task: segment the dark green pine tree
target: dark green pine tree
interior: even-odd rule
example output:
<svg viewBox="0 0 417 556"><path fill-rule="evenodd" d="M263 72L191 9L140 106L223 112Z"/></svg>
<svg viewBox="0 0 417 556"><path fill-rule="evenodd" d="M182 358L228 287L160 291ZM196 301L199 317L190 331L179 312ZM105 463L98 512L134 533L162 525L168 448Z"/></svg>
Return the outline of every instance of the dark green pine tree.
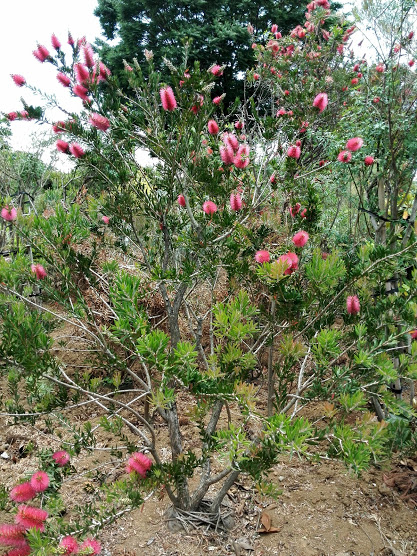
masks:
<svg viewBox="0 0 417 556"><path fill-rule="evenodd" d="M122 87L127 86L123 72L123 58L130 62L135 56L144 69L145 65L144 49L153 50L155 64L162 74L162 80L169 81L169 72L162 62L163 57L168 58L175 65L181 65L184 53L182 46L191 39L189 66L198 61L202 69L207 69L213 64L226 65L217 93L226 92L228 102L233 102L236 96L242 97L243 89L243 80L236 82L235 78L252 66L254 61L252 47L253 38L248 31L248 24L252 24L255 37L271 28L272 23L276 23L280 32L285 33L304 21L305 4L293 0L281 1L265 0L261 1L251 0L209 1L204 0L99 0L95 13L99 18L105 37L109 40L119 39L118 45L111 46L102 41L98 42L101 56L114 74L118 76Z"/></svg>

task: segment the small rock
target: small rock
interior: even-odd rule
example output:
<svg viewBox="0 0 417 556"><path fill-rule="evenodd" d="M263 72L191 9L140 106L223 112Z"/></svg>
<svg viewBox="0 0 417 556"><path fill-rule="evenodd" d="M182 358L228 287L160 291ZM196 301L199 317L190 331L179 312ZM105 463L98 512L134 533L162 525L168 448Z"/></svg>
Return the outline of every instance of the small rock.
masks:
<svg viewBox="0 0 417 556"><path fill-rule="evenodd" d="M10 459L10 457L7 452L2 452L4 453L1 453L0 457L3 459Z"/></svg>

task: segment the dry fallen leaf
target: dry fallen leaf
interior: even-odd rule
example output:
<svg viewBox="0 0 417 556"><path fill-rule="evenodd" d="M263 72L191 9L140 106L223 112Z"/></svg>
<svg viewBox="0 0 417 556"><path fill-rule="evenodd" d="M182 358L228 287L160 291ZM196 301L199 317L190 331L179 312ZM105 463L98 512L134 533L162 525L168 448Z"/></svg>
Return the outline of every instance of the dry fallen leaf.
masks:
<svg viewBox="0 0 417 556"><path fill-rule="evenodd" d="M261 515L261 522L263 526L266 531L269 531L271 527L271 521L272 521L270 516L267 512L263 511Z"/></svg>

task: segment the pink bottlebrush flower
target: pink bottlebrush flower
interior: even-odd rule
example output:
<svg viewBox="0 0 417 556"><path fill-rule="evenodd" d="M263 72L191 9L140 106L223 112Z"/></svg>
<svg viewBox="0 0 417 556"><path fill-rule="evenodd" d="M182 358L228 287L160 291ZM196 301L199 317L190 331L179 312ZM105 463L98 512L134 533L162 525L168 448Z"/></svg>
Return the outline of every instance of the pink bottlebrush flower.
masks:
<svg viewBox="0 0 417 556"><path fill-rule="evenodd" d="M12 74L12 76L11 76L14 82L17 86L22 87L26 82L25 78L22 76L18 74Z"/></svg>
<svg viewBox="0 0 417 556"><path fill-rule="evenodd" d="M100 61L99 64L99 74L102 79L105 80L111 75L111 72L104 63Z"/></svg>
<svg viewBox="0 0 417 556"><path fill-rule="evenodd" d="M6 115L6 116L9 121L13 121L17 119L18 115L17 112L11 112L7 114Z"/></svg>
<svg viewBox="0 0 417 556"><path fill-rule="evenodd" d="M145 478L148 471L152 465L152 460L144 454L140 452L136 452L129 458L126 469L129 473L134 471L139 474L143 478Z"/></svg>
<svg viewBox="0 0 417 556"><path fill-rule="evenodd" d="M59 467L62 467L66 465L70 460L70 456L69 455L66 451L63 450L55 452L52 456L52 458Z"/></svg>
<svg viewBox="0 0 417 556"><path fill-rule="evenodd" d="M255 257L256 262L260 263L269 262L270 260L270 255L268 251L264 250L260 250L256 252Z"/></svg>
<svg viewBox="0 0 417 556"><path fill-rule="evenodd" d="M326 93L319 93L315 98L313 102L313 106L317 108L318 108L320 113L327 107L328 103L328 97Z"/></svg>
<svg viewBox="0 0 417 556"><path fill-rule="evenodd" d="M110 218L107 216L103 216L102 219L103 223L107 225L109 224Z"/></svg>
<svg viewBox="0 0 417 556"><path fill-rule="evenodd" d="M49 479L47 474L39 470L31 479L30 483L32 487L36 492L40 492L45 491L49 484ZM36 276L38 280L44 279L47 275L47 274L43 266L39 264L31 264L31 270ZM46 474L46 478L42 476ZM46 484L46 485L43 489L42 487ZM36 474L36 478L34 478Z"/></svg>
<svg viewBox="0 0 417 556"><path fill-rule="evenodd" d="M342 55L344 50L344 46L345 45L342 44L338 45L337 50L338 53Z"/></svg>
<svg viewBox="0 0 417 556"><path fill-rule="evenodd" d="M385 69L383 64L378 64L375 68L376 71L380 73L383 73Z"/></svg>
<svg viewBox="0 0 417 556"><path fill-rule="evenodd" d="M12 221L16 220L17 216L17 211L14 207L10 208L7 206L1 210L1 216L4 220L8 221Z"/></svg>
<svg viewBox="0 0 417 556"><path fill-rule="evenodd" d="M243 169L247 167L249 163L249 146L245 144L239 146L238 150L234 159L234 165L238 168Z"/></svg>
<svg viewBox="0 0 417 556"><path fill-rule="evenodd" d="M68 32L68 39L67 41L70 46L73 47L75 43L73 38L70 32Z"/></svg>
<svg viewBox="0 0 417 556"><path fill-rule="evenodd" d="M33 488L30 482L25 482L15 486L10 492L10 498L15 502L24 502L28 501L32 499L36 496L36 492Z"/></svg>
<svg viewBox="0 0 417 556"><path fill-rule="evenodd" d="M93 126L102 131L106 131L110 126L110 124L109 120L105 117L97 113L92 113L89 119L89 121Z"/></svg>
<svg viewBox="0 0 417 556"><path fill-rule="evenodd" d="M70 153L75 157L77 158L81 158L85 154L83 149L82 148L79 144L74 142L75 143L70 144L69 149Z"/></svg>
<svg viewBox="0 0 417 556"><path fill-rule="evenodd" d="M270 176L269 181L271 184L275 184L276 182L276 177L275 173L274 173Z"/></svg>
<svg viewBox="0 0 417 556"><path fill-rule="evenodd" d="M57 75L57 77L58 81L64 86L68 88L71 82L70 78L66 75L60 72Z"/></svg>
<svg viewBox="0 0 417 556"><path fill-rule="evenodd" d="M373 100L374 103L376 104L380 102L380 98L378 97L374 97Z"/></svg>
<svg viewBox="0 0 417 556"><path fill-rule="evenodd" d="M160 96L163 108L166 111L173 111L177 108L177 104L173 91L171 87L165 87L160 89Z"/></svg>
<svg viewBox="0 0 417 556"><path fill-rule="evenodd" d="M347 163L351 161L352 156L351 152L347 150L344 150L340 152L338 156L338 159L340 162Z"/></svg>
<svg viewBox="0 0 417 556"><path fill-rule="evenodd" d="M322 35L324 39L324 40L328 41L330 37L330 33L328 31L324 30L322 30Z"/></svg>
<svg viewBox="0 0 417 556"><path fill-rule="evenodd" d="M415 62L412 58L408 63L409 67L413 67L415 63Z"/></svg>
<svg viewBox="0 0 417 556"><path fill-rule="evenodd" d="M307 208L304 208L300 213L301 218L306 218L307 216Z"/></svg>
<svg viewBox="0 0 417 556"><path fill-rule="evenodd" d="M28 112L24 110L19 113L20 118L23 119L29 119L29 114Z"/></svg>
<svg viewBox="0 0 417 556"><path fill-rule="evenodd" d="M213 102L215 105L219 105L222 100L222 96L218 96L213 98Z"/></svg>
<svg viewBox="0 0 417 556"><path fill-rule="evenodd" d="M55 134L61 133L66 130L65 126L65 122L61 121L57 121L59 122L54 123L52 127Z"/></svg>
<svg viewBox="0 0 417 556"><path fill-rule="evenodd" d="M215 76L219 76L223 75L223 71L221 67L222 66L220 66L216 64L210 68L210 72Z"/></svg>
<svg viewBox="0 0 417 556"><path fill-rule="evenodd" d="M48 512L40 508L29 506L23 505L18 506L18 511L15 517L15 522L27 528L35 528L43 532L44 530L44 522L48 517Z"/></svg>
<svg viewBox="0 0 417 556"><path fill-rule="evenodd" d="M222 161L226 164L232 164L234 160L234 153L233 148L229 145L225 146L220 146L220 154Z"/></svg>
<svg viewBox="0 0 417 556"><path fill-rule="evenodd" d="M354 85L358 84L358 80L359 82L358 78L354 77L356 78L354 78L351 80L351 84Z"/></svg>
<svg viewBox="0 0 417 556"><path fill-rule="evenodd" d="M359 150L363 145L363 139L359 137L355 137L348 140L345 148L352 152L355 152Z"/></svg>
<svg viewBox="0 0 417 556"><path fill-rule="evenodd" d="M73 88L73 93L77 96L81 98L82 100L87 101L89 100L87 94L88 96L88 89L84 87L84 86L80 84L76 84Z"/></svg>
<svg viewBox="0 0 417 556"><path fill-rule="evenodd" d="M234 153L238 152L239 147L239 143L237 138L234 134L226 132L223 136L223 141L226 146L228 145L232 148Z"/></svg>
<svg viewBox="0 0 417 556"><path fill-rule="evenodd" d="M412 40L412 39L414 36L414 31L411 31L408 36L408 40Z"/></svg>
<svg viewBox="0 0 417 556"><path fill-rule="evenodd" d="M30 480L30 483L32 487L37 493L45 491L48 487L50 482L48 474L46 472L39 470L33 474ZM45 270L42 265L32 265L32 270L36 275L38 279L45 278L47 274ZM34 267L37 267L35 271Z"/></svg>
<svg viewBox="0 0 417 556"><path fill-rule="evenodd" d="M308 233L302 230L301 230L294 235L292 239L293 242L296 247L301 247L305 246L308 241L309 237Z"/></svg>
<svg viewBox="0 0 417 556"><path fill-rule="evenodd" d="M203 207L202 207L204 212L209 215L212 215L218 210L217 205L213 202L209 200L203 203Z"/></svg>
<svg viewBox="0 0 417 556"><path fill-rule="evenodd" d="M216 121L214 120L209 120L208 125L208 129L209 133L213 135L217 135L219 132L219 127Z"/></svg>
<svg viewBox="0 0 417 556"><path fill-rule="evenodd" d="M355 315L359 313L360 311L360 305L359 298L355 295L353 296L348 296L346 302L346 306L348 314Z"/></svg>
<svg viewBox="0 0 417 556"><path fill-rule="evenodd" d="M240 121L236 121L234 125L237 130L242 130L244 126L244 122Z"/></svg>
<svg viewBox="0 0 417 556"><path fill-rule="evenodd" d="M69 149L69 144L65 141L60 139L56 142L56 146L59 151L63 153L67 153Z"/></svg>
<svg viewBox="0 0 417 556"><path fill-rule="evenodd" d="M358 72L360 68L359 64L355 64L353 70L354 72Z"/></svg>
<svg viewBox="0 0 417 556"><path fill-rule="evenodd" d="M76 554L78 551L78 545L77 540L73 537L69 535L69 536L64 537L59 544L59 548L65 549L64 555Z"/></svg>
<svg viewBox="0 0 417 556"><path fill-rule="evenodd" d="M274 34L277 32L278 32L278 28L277 24L273 24L271 28L271 33Z"/></svg>
<svg viewBox="0 0 417 556"><path fill-rule="evenodd" d="M95 64L94 57L94 53L92 48L90 44L86 43L83 47L82 52L83 50L83 55L85 63L88 68L93 68Z"/></svg>
<svg viewBox="0 0 417 556"><path fill-rule="evenodd" d="M49 51L44 46L40 45L39 44L37 50L33 51L33 55L42 63L50 56Z"/></svg>
<svg viewBox="0 0 417 556"><path fill-rule="evenodd" d="M237 211L241 210L242 206L242 201L240 196L239 193L233 194L233 192L230 196L230 206L233 211Z"/></svg>
<svg viewBox="0 0 417 556"><path fill-rule="evenodd" d="M413 340L416 340L417 338L417 330L414 330L410 332L410 335Z"/></svg>
<svg viewBox="0 0 417 556"><path fill-rule="evenodd" d="M90 556L94 556L100 553L101 549L101 546L99 542L94 539L90 538L89 538L84 541L80 547L80 551L88 549L92 549L92 551L90 550L89 554Z"/></svg>
<svg viewBox="0 0 417 556"><path fill-rule="evenodd" d="M29 556L31 553L31 548L29 544L25 543L25 544L18 548L16 548L12 549L5 554L5 556Z"/></svg>
<svg viewBox="0 0 417 556"><path fill-rule="evenodd" d="M181 193L178 197L177 201L180 206L185 207L186 207L186 203L185 198Z"/></svg>
<svg viewBox="0 0 417 556"><path fill-rule="evenodd" d="M54 33L53 33L51 37L51 43L53 47L55 50L59 50L61 48L61 44L60 42Z"/></svg>
<svg viewBox="0 0 417 556"><path fill-rule="evenodd" d="M367 166L371 166L374 162L374 158L371 156L366 156L364 160L365 165Z"/></svg>
<svg viewBox="0 0 417 556"><path fill-rule="evenodd" d="M299 146L295 145L288 147L287 153L288 157L296 159L299 159L301 154L301 150Z"/></svg>
<svg viewBox="0 0 417 556"><path fill-rule="evenodd" d="M282 116L286 114L286 110L282 107L277 111L276 116L279 117L277 116Z"/></svg>
<svg viewBox="0 0 417 556"><path fill-rule="evenodd" d="M286 270L284 271L284 275L289 275L293 273L294 271L298 269L298 257L295 253L289 252L285 254L284 254L279 257L278 262L284 262L288 265L287 266Z"/></svg>
<svg viewBox="0 0 417 556"><path fill-rule="evenodd" d="M254 81L258 81L260 79L260 75L258 73L254 73L253 76Z"/></svg>
<svg viewBox="0 0 417 556"><path fill-rule="evenodd" d="M10 546L15 547L24 547L27 543L27 542L24 536L25 532L25 528L21 525L9 524L0 524L0 545Z"/></svg>
<svg viewBox="0 0 417 556"><path fill-rule="evenodd" d="M74 70L76 78L79 83L83 84L88 81L88 80L90 76L88 68L86 65L79 63L75 64L74 65Z"/></svg>
<svg viewBox="0 0 417 556"><path fill-rule="evenodd" d="M290 215L293 217L295 217L299 212L301 208L301 205L298 201L294 207L290 206L289 209Z"/></svg>

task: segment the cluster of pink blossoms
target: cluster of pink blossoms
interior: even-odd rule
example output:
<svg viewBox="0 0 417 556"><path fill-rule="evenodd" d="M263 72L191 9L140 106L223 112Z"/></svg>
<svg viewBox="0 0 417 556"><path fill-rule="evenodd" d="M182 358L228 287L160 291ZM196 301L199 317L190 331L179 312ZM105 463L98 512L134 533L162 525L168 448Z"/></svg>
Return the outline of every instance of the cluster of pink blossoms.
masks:
<svg viewBox="0 0 417 556"><path fill-rule="evenodd" d="M129 473L135 472L136 473L143 478L146 478L146 474L152 465L152 460L144 454L140 452L134 452L128 460L126 467L126 471Z"/></svg>

